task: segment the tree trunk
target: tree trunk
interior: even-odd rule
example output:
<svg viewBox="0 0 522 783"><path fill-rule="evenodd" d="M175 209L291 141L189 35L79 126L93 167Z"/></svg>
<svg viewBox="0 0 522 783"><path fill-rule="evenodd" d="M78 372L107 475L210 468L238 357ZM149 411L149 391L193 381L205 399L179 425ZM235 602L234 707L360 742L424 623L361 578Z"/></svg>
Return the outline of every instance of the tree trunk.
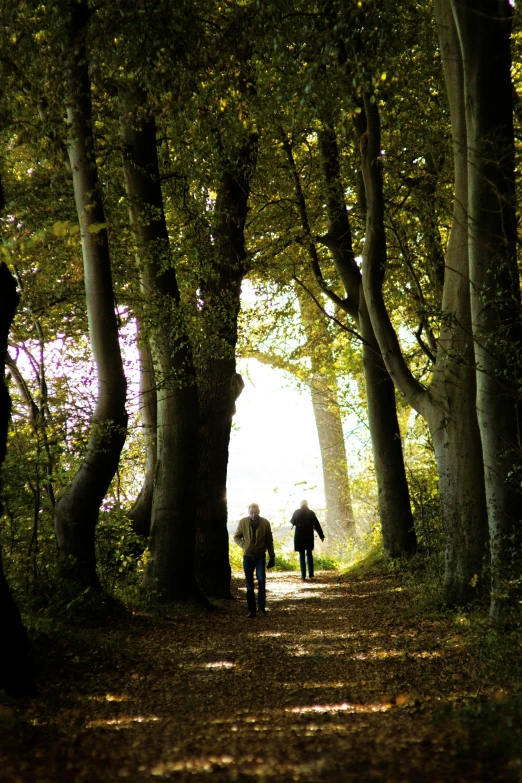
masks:
<svg viewBox="0 0 522 783"><path fill-rule="evenodd" d="M71 7L71 57L69 70L68 109L69 138L68 149L81 237L89 334L98 381L97 396L87 453L77 473L56 506L55 529L58 546L63 564L63 574L81 585L100 588L96 571L95 532L101 504L115 474L126 435L127 417L125 408L126 382L123 370L115 311L108 239L95 159L90 84L85 40L88 14L87 3L83 2Z"/></svg>
<svg viewBox="0 0 522 783"><path fill-rule="evenodd" d="M145 585L158 590L164 600L200 600L202 596L196 583L195 566L195 525L197 493L199 407L191 347L174 267L171 259L158 164L155 120L147 107L146 96L140 92L129 90L120 94L121 125L124 148L124 172L132 225L138 250L142 287L147 306L140 328L150 337L157 394L157 461L152 506L150 548L151 556L145 578Z"/></svg>
<svg viewBox="0 0 522 783"><path fill-rule="evenodd" d="M157 458L157 445L156 441L157 421L157 399L154 376L154 369L151 349L146 336L140 337L140 330L138 325L138 347L140 363L140 415L144 438L145 458L145 474L143 484L139 494L134 504L128 513L134 532L141 536L149 537L151 526L154 480Z"/></svg>
<svg viewBox="0 0 522 783"><path fill-rule="evenodd" d="M0 550L0 626L2 638L0 645L0 689L13 696L33 694L35 690L32 668L30 661L30 646L28 636L4 574L2 559ZM8 427L11 409L11 401L5 381L5 359L7 352L8 333L19 301L15 281L6 265L1 262L0 267L0 445L0 467L5 460L6 452ZM0 515L4 512L0 502Z"/></svg>
<svg viewBox="0 0 522 783"><path fill-rule="evenodd" d="M244 386L241 376L235 372L235 360L207 360L200 375L199 394L201 413L201 424L199 432L201 455L200 460L196 544L196 563L198 584L205 595L217 598L231 598L230 584L231 572L229 560L229 539L227 525L228 515L226 489L230 434L236 400Z"/></svg>
<svg viewBox="0 0 522 783"><path fill-rule="evenodd" d="M200 440L199 500L197 516L196 561L198 582L205 595L223 598L231 597L226 487L230 435L236 400L244 385L236 370L237 321L240 307L241 282L246 270L245 229L251 178L256 167L258 134L252 134L237 147L234 161L223 156L221 177L218 184L213 227L214 246L211 251L210 268L204 270L200 294L202 302L202 327L205 340L200 347L198 359L199 397L201 413Z"/></svg>
<svg viewBox="0 0 522 783"><path fill-rule="evenodd" d="M472 317L477 380L477 409L482 442L490 536L492 576L491 618L500 621L516 607L519 596L520 548L522 541L522 495L520 489L522 474L519 386L521 331L520 284L516 253L517 231L516 223L515 164L510 38L513 8L508 0L464 0L458 4L445 2L448 15L453 11L459 39L464 74L458 85L463 93L467 134L468 182L468 228Z"/></svg>
<svg viewBox="0 0 522 783"><path fill-rule="evenodd" d="M364 110L358 124L361 146L361 156L367 203L367 218L363 273L363 285L373 328L390 376L411 405L426 418L435 447L439 474L441 505L445 535L446 562L444 592L447 602L454 605L464 605L476 594L476 586L480 586L487 539L483 476L481 468L479 431L474 408L475 392L471 341L466 233L462 218L466 211L466 171L458 154L465 148L461 132L454 136L455 162L455 201L451 235L447 251L443 299L443 319L432 383L428 392L416 381L407 367L385 306L382 291L383 275L386 263L386 242L384 224L384 204L380 155L380 123L377 103L365 95ZM454 44L452 39L441 37L442 58L451 58ZM458 101L458 96L450 95L450 106L454 110L453 98ZM444 27L444 37L449 31Z"/></svg>
<svg viewBox="0 0 522 783"><path fill-rule="evenodd" d="M442 307L442 320L437 358L432 383L433 396L444 409L432 417L430 426L438 465L443 520L445 525L446 553L445 592L450 603L461 604L473 597L475 584L483 571L488 541L487 516L480 432L475 407L476 381L471 333L471 314L469 293L467 140L462 83L463 76L457 32L448 9L443 8L444 0L435 0L435 10L451 116L454 161L455 191L451 232L446 254Z"/></svg>
<svg viewBox="0 0 522 783"><path fill-rule="evenodd" d="M418 550L406 476L399 425L397 416L394 384L386 368L372 325L366 304L360 269L355 262L349 218L344 199L344 190L341 179L337 142L333 128L324 124L318 136L327 191L328 235L320 239L330 248L335 266L346 292L346 310L354 319L364 340L362 350L369 423L378 493L379 514L385 554L392 558L413 554Z"/></svg>
<svg viewBox="0 0 522 783"><path fill-rule="evenodd" d="M307 341L306 349L311 361L311 370L308 381L320 447L326 505L325 520L328 536L328 545L333 544L337 548L345 546L354 537L355 531L354 515L351 501L350 486L341 412L337 397L337 379L332 380L323 372L333 367L333 358L331 348L331 339L323 315L319 313L304 291L297 287L297 293L302 322Z"/></svg>
<svg viewBox="0 0 522 783"><path fill-rule="evenodd" d="M404 461L401 437L397 414L394 384L387 370L374 334L361 285L359 309L359 328L364 341L362 351L369 425L378 495L378 503L384 551L387 556L393 558L414 555L417 550L417 541L412 514Z"/></svg>
<svg viewBox="0 0 522 783"><path fill-rule="evenodd" d="M314 415L319 441L322 465L326 506L325 519L329 548L332 544L338 549L343 550L349 542L353 541L355 533L355 524L351 496L341 412L337 400L332 399L331 391L320 387L313 377L311 385L311 393Z"/></svg>

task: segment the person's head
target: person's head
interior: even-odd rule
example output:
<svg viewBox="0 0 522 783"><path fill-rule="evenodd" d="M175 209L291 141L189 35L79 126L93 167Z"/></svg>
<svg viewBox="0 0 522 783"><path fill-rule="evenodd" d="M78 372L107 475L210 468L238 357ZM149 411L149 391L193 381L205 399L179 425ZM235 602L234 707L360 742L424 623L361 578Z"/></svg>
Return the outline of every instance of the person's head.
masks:
<svg viewBox="0 0 522 783"><path fill-rule="evenodd" d="M257 519L259 517L260 511L258 504L254 503L251 503L248 508L248 511L250 519L253 520Z"/></svg>
<svg viewBox="0 0 522 783"><path fill-rule="evenodd" d="M301 508L308 508L308 501L305 499L301 501Z"/></svg>

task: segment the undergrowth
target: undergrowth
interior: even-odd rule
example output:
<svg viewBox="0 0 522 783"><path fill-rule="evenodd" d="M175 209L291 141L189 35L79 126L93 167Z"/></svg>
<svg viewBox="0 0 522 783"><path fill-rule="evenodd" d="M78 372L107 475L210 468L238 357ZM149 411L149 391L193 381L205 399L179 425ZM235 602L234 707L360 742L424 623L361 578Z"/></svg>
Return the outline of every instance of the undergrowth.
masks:
<svg viewBox="0 0 522 783"><path fill-rule="evenodd" d="M275 571L292 572L299 570L299 556L297 552L291 551L281 546L275 541ZM314 552L314 563L316 571L323 570L338 570L340 566L338 560L327 554ZM229 549L230 564L233 571L242 572L243 568L243 552L239 546L232 542Z"/></svg>

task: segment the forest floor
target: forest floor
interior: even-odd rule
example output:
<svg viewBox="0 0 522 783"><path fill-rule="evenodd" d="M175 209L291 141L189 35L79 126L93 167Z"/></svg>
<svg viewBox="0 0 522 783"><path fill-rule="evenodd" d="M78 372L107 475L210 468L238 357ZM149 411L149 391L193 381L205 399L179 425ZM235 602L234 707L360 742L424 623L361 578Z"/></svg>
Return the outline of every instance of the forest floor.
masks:
<svg viewBox="0 0 522 783"><path fill-rule="evenodd" d="M377 570L344 575L321 571L313 581L302 582L297 573L268 573L268 616L248 620L241 580L235 580L236 601L225 602L213 611L179 609L163 616L137 611L103 627L63 629L40 643L39 696L22 702L0 704L0 782L7 783L154 781L314 783L344 781L417 782L520 781L522 777L522 718L509 663L491 659L496 642L484 629L478 634L468 616L418 609L416 589L402 578Z"/></svg>

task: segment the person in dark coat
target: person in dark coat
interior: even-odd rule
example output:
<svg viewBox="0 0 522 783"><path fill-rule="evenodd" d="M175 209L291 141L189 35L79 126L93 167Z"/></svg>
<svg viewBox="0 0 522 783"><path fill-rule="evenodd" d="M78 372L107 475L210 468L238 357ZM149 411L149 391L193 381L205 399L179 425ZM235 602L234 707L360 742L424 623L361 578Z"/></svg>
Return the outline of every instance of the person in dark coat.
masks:
<svg viewBox="0 0 522 783"><path fill-rule="evenodd" d="M295 526L294 548L299 554L302 580L306 580L306 565L308 565L308 574L311 579L314 575L314 563L313 559L314 539L314 529L322 541L324 540L324 534L320 524L314 512L309 509L307 500L301 501L301 507L294 512L291 521L292 526Z"/></svg>

